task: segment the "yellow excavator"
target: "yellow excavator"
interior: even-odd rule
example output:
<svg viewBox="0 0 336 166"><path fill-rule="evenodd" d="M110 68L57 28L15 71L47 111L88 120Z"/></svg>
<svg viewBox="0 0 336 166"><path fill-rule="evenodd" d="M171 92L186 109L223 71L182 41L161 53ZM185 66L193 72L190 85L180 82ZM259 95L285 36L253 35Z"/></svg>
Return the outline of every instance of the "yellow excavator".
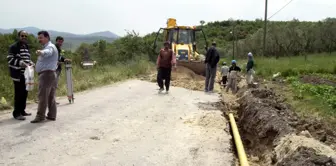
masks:
<svg viewBox="0 0 336 166"><path fill-rule="evenodd" d="M205 56L201 54L197 51L196 44L196 32L202 32L202 35L205 41L205 49L207 50L208 45L204 31L200 28L193 26L178 26L176 23L176 19L170 17L167 21L167 28L160 28L156 35L154 43L154 51L157 47L157 41L158 37L163 29L163 41L170 41L170 47L176 55L177 63L178 66L182 66L187 68L195 72L196 74L205 75L205 63L204 65Z"/></svg>

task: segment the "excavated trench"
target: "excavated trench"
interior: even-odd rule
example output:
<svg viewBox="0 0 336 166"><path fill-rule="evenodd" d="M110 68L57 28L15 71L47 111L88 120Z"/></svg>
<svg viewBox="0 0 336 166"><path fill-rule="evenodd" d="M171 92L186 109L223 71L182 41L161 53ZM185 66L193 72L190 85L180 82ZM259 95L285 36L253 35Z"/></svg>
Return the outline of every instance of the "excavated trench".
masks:
<svg viewBox="0 0 336 166"><path fill-rule="evenodd" d="M283 98L276 94L273 90L260 87L252 88L247 88L243 78L239 84L239 92L235 95L226 92L216 83L216 91L221 92L223 103L215 103L214 107L221 107L225 115L230 112L234 113L242 140L249 159L250 165L268 166L272 165L277 166L298 166L302 165L309 166L336 166L336 130L323 122L315 119L302 119L293 112L290 105L286 104ZM196 74L187 68L179 67L177 71L172 73L172 85L187 88L193 90L204 90L204 77ZM149 78L153 83L156 79L156 74L152 74ZM219 75L216 80L219 81Z"/></svg>
<svg viewBox="0 0 336 166"><path fill-rule="evenodd" d="M270 89L260 88L255 88L249 89L242 87L237 96L237 100L238 108L236 109L237 115L237 121L244 144L251 161L260 165L295 166L301 165L312 166L327 165L332 166L336 166L336 152L335 154L336 135L335 130L329 127L322 122L315 119L303 119L297 116L292 110L290 106L285 103L283 99Z"/></svg>

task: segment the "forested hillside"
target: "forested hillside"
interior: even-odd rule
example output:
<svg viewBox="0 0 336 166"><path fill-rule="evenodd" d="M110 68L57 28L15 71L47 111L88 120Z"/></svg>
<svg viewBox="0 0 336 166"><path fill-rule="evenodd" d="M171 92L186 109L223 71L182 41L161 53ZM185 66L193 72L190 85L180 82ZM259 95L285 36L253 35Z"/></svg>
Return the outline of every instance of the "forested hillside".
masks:
<svg viewBox="0 0 336 166"><path fill-rule="evenodd" d="M266 50L266 56L282 56L301 55L305 53L309 53L332 52L336 50L336 18L327 18L318 22L312 22L300 21L296 19L287 22L283 21L272 21L268 22L267 27ZM236 44L236 53L240 56L244 55L248 52L252 52L256 55L262 55L263 43L263 30L264 22L261 20L250 21L236 20L229 20L225 21L210 22L202 26L210 41L216 41L223 50L223 53L231 55L232 51L233 40L239 41Z"/></svg>

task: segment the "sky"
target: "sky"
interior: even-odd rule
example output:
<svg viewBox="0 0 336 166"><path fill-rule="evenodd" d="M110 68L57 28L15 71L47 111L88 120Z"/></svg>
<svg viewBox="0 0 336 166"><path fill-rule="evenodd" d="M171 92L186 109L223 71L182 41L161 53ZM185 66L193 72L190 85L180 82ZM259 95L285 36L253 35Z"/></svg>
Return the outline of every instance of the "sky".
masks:
<svg viewBox="0 0 336 166"><path fill-rule="evenodd" d="M0 28L18 28L30 26L38 27L42 29L69 32L77 34L85 34L100 31L110 31L120 36L126 35L126 30L134 30L142 35L156 31L161 27L165 27L168 18L175 18L178 25L198 25L201 19L207 22L226 20L230 18L247 20L262 19L264 16L265 1L261 0L171 0L167 1L159 0L0 0ZM289 20L296 18L300 20L315 21L323 19L327 17L336 17L336 0L293 0L289 5L280 12L270 19L273 20ZM291 0L269 0L268 5L268 16L271 16Z"/></svg>

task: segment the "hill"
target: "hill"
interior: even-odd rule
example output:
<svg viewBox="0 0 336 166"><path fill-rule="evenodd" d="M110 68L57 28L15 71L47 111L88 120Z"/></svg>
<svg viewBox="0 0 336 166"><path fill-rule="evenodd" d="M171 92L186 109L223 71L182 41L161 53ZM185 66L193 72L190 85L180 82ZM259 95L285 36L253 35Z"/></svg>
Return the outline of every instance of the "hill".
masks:
<svg viewBox="0 0 336 166"><path fill-rule="evenodd" d="M47 30L50 34L53 41L57 36L62 36L65 38L64 49L70 50L74 50L82 43L86 43L91 44L97 41L98 40L106 40L107 42L111 42L118 38L119 38L119 36L109 31L96 32L88 34L75 34L67 32L63 32L52 30ZM42 30L42 29L34 27L26 27L22 28L0 29L0 33L5 34L13 33L14 30L24 30L33 35L36 36L37 33Z"/></svg>

